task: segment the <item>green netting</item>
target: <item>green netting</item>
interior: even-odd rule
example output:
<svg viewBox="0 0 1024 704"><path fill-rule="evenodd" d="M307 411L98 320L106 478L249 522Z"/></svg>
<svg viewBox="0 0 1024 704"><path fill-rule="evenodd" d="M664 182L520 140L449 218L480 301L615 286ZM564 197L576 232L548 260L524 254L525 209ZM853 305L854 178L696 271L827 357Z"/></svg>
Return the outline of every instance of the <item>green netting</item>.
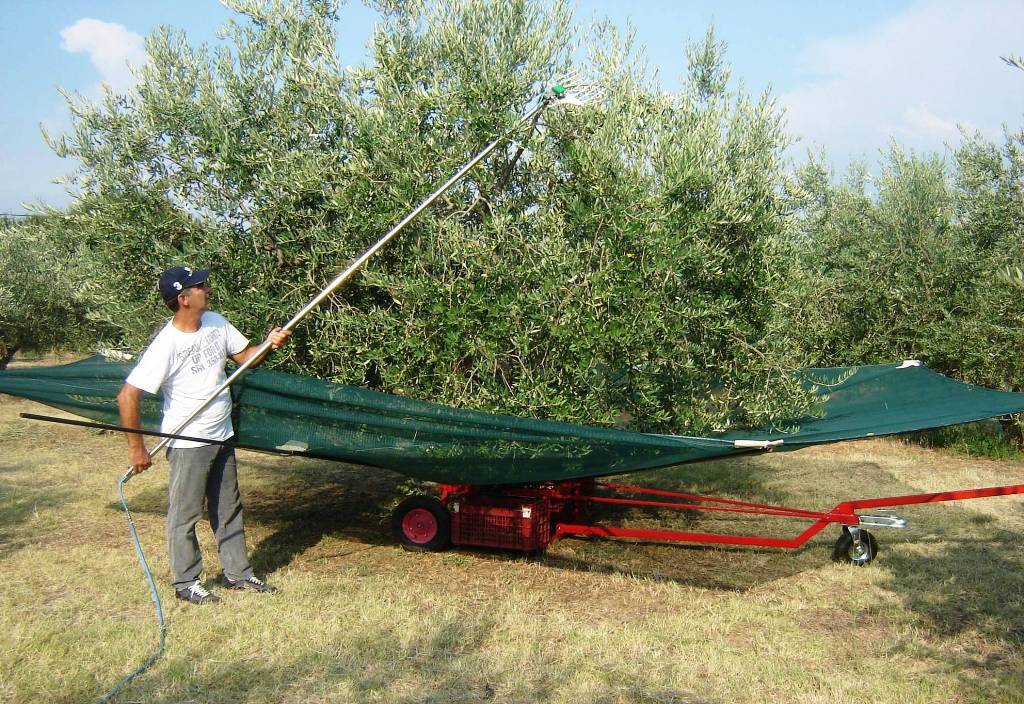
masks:
<svg viewBox="0 0 1024 704"><path fill-rule="evenodd" d="M802 378L821 387L823 415L801 420L796 431L763 430L704 438L657 435L496 415L413 400L291 374L258 370L243 375L232 388L236 437L239 446L301 454L386 468L420 479L445 483L512 484L600 476L660 467L751 451L736 445L736 440L783 440L780 450L849 439L885 435L973 421L1024 410L1024 395L962 384L916 364L802 370ZM21 368L0 372L0 392L27 398L102 422L118 423L116 395L131 366L96 357L61 366ZM145 428L157 429L162 398L147 395L142 405Z"/></svg>

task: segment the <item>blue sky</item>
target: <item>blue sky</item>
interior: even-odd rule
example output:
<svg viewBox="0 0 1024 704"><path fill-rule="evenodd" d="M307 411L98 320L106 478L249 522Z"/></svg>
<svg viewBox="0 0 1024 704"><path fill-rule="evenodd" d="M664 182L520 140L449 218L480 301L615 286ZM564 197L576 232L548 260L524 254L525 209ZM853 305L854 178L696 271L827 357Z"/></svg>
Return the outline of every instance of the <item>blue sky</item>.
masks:
<svg viewBox="0 0 1024 704"><path fill-rule="evenodd" d="M980 0L970 3L948 0L860 0L856 3L683 0L577 0L577 20L581 23L606 16L621 28L631 27L666 90L675 90L685 69L685 44L702 38L710 21L727 44L734 77L754 94L770 88L786 111L789 131L803 140L789 155L798 160L810 145L822 145L838 171L858 157L874 162L890 140L920 151L942 151L958 142L958 123L998 141L1004 124L1017 131L1024 125L1024 72L1005 66L1000 56L1024 53L1024 3L1011 0ZM214 0L178 0L171 2L112 0L0 0L0 25L6 29L0 52L3 101L0 105L0 212L24 213L26 204L41 201L60 206L69 202L65 191L50 181L74 168L51 153L41 138L39 124L58 134L69 126L67 111L57 87L97 96L100 80L123 89L131 85L126 63L143 61L141 39L161 23L185 30L192 44L216 41L216 31L232 13ZM363 63L375 13L353 0L341 10L339 52L343 64Z"/></svg>

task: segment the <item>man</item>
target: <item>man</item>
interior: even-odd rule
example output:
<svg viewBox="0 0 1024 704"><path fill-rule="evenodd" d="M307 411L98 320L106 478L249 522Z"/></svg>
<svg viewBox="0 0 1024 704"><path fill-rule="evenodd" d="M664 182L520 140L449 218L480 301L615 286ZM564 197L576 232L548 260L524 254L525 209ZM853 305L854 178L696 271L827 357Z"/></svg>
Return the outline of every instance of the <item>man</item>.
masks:
<svg viewBox="0 0 1024 704"><path fill-rule="evenodd" d="M203 565L195 530L206 499L208 518L215 535L224 576L222 582L225 588L269 593L277 590L255 577L248 560L233 446L220 444L233 436L230 393L226 389L177 434L212 440L218 444L172 439L166 451L170 466L166 531L173 582L177 598L196 604L207 604L221 600L200 582ZM174 266L161 274L158 285L161 296L174 315L155 336L124 383L117 399L123 426L140 428L140 399L143 392L154 393L163 387L164 397L161 431L171 433L225 381L225 362L229 358L242 365L259 349L220 315L209 310L210 289L208 270ZM130 464L136 474L146 470L153 463L140 434L128 433ZM291 333L276 327L267 338L275 351L286 342Z"/></svg>

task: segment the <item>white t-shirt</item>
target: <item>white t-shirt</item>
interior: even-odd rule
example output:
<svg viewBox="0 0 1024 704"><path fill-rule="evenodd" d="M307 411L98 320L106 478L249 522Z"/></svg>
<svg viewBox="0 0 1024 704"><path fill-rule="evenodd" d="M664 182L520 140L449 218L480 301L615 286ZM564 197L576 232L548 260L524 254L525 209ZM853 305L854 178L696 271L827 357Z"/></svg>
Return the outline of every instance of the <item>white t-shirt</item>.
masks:
<svg viewBox="0 0 1024 704"><path fill-rule="evenodd" d="M208 311L203 313L198 331L190 333L180 331L169 321L155 337L125 381L144 391L155 394L163 386L164 396L161 432L171 433L226 380L224 368L227 358L242 351L249 346L249 340L221 315ZM186 426L175 433L214 440L226 440L233 435L230 392L226 389ZM175 448L198 447L205 443L174 439L168 445Z"/></svg>

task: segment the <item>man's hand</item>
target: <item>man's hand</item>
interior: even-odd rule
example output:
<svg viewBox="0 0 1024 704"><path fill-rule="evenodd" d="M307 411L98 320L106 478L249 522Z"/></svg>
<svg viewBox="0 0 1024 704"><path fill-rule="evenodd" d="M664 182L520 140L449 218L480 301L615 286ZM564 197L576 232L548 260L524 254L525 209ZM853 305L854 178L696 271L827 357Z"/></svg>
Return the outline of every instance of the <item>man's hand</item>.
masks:
<svg viewBox="0 0 1024 704"><path fill-rule="evenodd" d="M239 365L245 364L257 351L262 350L259 358L253 360L249 367L255 367L262 363L271 350L277 350L287 342L291 335L291 331L284 330L280 327L275 327L268 335L265 341L259 345L251 345L240 352L229 357ZM269 348L263 347L269 343Z"/></svg>
<svg viewBox="0 0 1024 704"><path fill-rule="evenodd" d="M281 348L289 339L292 333L290 330L284 330L280 327L276 327L268 334L267 341L275 351Z"/></svg>
<svg viewBox="0 0 1024 704"><path fill-rule="evenodd" d="M147 449L143 446L131 447L129 453L129 462L134 474L139 474L152 466L152 459Z"/></svg>

